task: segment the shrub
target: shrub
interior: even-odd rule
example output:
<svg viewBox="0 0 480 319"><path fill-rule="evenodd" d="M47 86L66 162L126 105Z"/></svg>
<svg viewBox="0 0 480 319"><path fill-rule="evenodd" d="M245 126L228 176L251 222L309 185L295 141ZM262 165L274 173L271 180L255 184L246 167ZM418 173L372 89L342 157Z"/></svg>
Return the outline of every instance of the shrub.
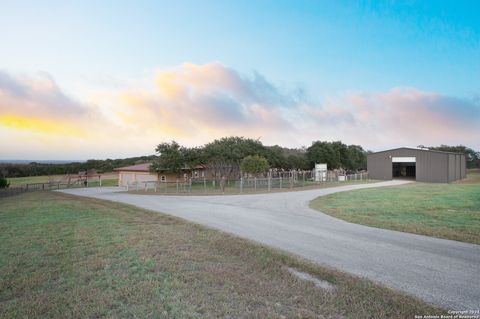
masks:
<svg viewBox="0 0 480 319"><path fill-rule="evenodd" d="M0 177L0 189L7 188L8 188L10 184L7 180L6 178L2 177Z"/></svg>

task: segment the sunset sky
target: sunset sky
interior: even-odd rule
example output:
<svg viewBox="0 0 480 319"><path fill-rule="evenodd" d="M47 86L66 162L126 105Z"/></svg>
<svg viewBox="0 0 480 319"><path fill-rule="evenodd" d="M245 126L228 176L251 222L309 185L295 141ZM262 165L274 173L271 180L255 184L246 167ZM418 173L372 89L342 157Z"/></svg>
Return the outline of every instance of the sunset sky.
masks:
<svg viewBox="0 0 480 319"><path fill-rule="evenodd" d="M289 147L309 146L313 140L340 140L347 144L358 144L371 151L401 146L462 144L480 151L480 1L168 1L4 1L0 2L0 159L64 159L115 158L153 154L156 144L174 139L187 146L200 145L219 137L235 135L260 139L266 145L278 144Z"/></svg>

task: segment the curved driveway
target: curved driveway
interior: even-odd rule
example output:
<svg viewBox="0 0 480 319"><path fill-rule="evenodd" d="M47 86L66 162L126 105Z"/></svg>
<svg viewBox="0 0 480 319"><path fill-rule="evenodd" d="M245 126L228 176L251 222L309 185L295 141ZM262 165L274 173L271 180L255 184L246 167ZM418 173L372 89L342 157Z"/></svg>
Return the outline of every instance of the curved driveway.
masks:
<svg viewBox="0 0 480 319"><path fill-rule="evenodd" d="M398 185L405 182L389 181L372 184L349 185L332 188L303 191L251 195L215 196L182 196L140 195L121 193L119 188L92 188L63 190L64 193L97 198L134 205L143 208L176 216L291 252L310 260L379 282L385 285L418 297L426 301L449 309L462 310L480 309L480 245L471 244L375 228L349 223L309 209L309 201L319 196L354 189Z"/></svg>

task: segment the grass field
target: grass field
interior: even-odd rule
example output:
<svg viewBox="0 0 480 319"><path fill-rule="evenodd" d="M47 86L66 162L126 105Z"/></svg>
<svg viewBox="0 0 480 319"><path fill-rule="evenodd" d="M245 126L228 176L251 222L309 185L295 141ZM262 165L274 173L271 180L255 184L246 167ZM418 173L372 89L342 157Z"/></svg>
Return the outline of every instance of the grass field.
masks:
<svg viewBox="0 0 480 319"><path fill-rule="evenodd" d="M81 198L53 192L36 192L0 199L0 318L96 318L100 317L210 318L214 317L237 318L413 318L415 314L437 314L442 312L415 299L367 281L333 270L320 267L282 252L168 216L121 204L92 199ZM337 289L333 292L327 292L315 287L312 283L293 276L286 267L293 267L334 284Z"/></svg>
<svg viewBox="0 0 480 319"><path fill-rule="evenodd" d="M64 183L68 182L68 175L46 175L42 176L35 176L21 177L9 178L7 179L11 186L17 186L21 185L37 183L60 182L64 182ZM102 186L114 186L118 185L118 174L113 174L107 173L102 176ZM95 178L90 181L91 186L98 186L99 184L98 178Z"/></svg>
<svg viewBox="0 0 480 319"><path fill-rule="evenodd" d="M311 202L311 207L338 218L351 222L375 227L384 228L478 244L480 244L480 170L469 171L467 179L451 184L437 184L415 183L394 187L375 189L358 190L334 194L318 198Z"/></svg>

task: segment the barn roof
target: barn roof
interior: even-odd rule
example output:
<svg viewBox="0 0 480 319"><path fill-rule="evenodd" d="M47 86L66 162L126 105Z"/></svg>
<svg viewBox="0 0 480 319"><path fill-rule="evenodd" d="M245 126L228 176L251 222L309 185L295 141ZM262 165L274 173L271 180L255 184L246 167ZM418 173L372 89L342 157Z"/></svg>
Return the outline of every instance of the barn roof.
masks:
<svg viewBox="0 0 480 319"><path fill-rule="evenodd" d="M405 149L419 151L429 152L440 153L449 154L464 155L463 153L447 152L446 151L432 150L423 148L407 147L401 147L397 148L391 149L375 152L373 152L366 155L372 154L376 154L379 153L388 152L401 149Z"/></svg>

